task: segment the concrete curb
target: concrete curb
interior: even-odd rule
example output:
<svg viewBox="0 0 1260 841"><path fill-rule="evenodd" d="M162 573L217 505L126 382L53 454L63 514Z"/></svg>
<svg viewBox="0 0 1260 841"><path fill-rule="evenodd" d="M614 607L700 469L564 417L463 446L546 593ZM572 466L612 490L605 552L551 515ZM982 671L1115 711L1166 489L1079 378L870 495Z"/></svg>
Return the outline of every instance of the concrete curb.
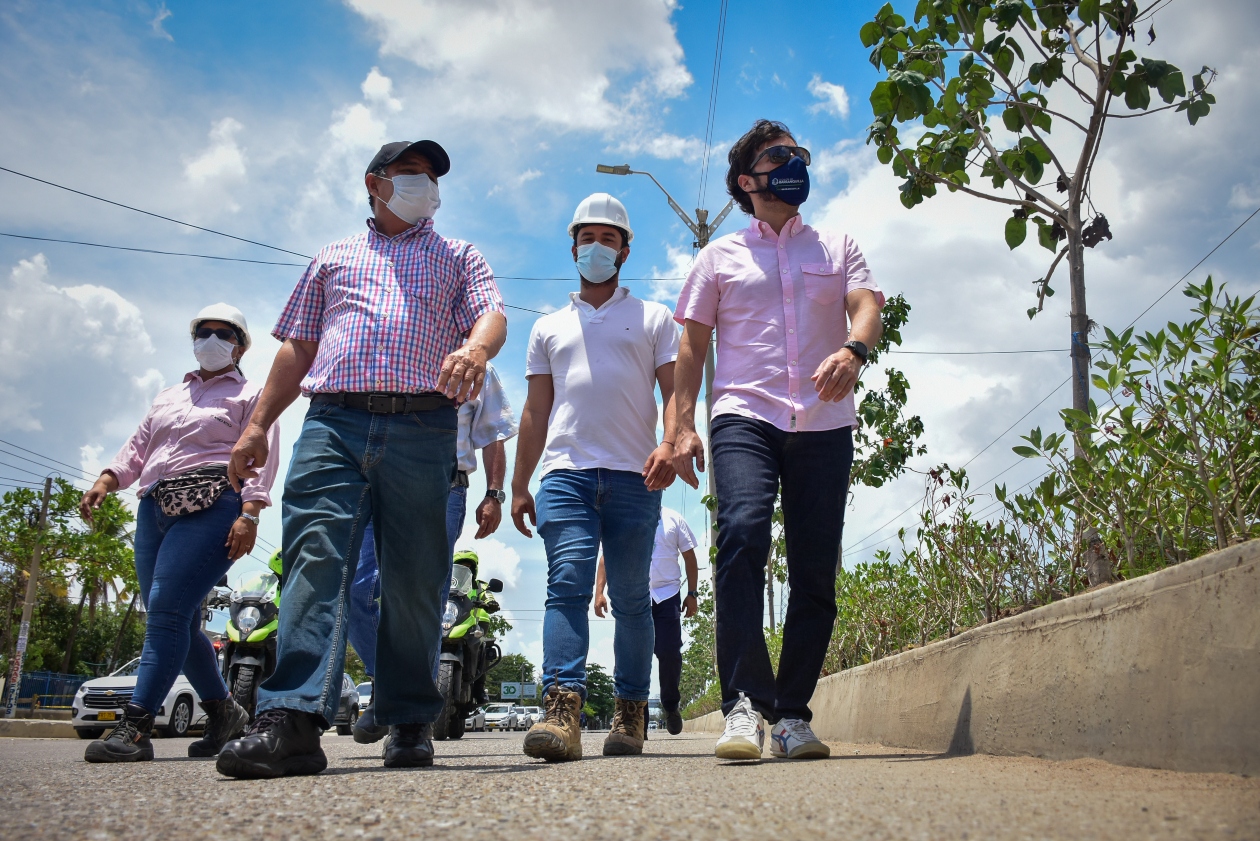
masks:
<svg viewBox="0 0 1260 841"><path fill-rule="evenodd" d="M1260 541L1252 541L1127 582L1103 588L971 630L949 639L824 678L811 699L814 729L823 739L904 747L958 754L1030 755L1055 759L1094 757L1119 764L1175 770L1253 774L1260 771L1260 571ZM718 732L723 728L720 711L685 723L689 731Z"/></svg>
<svg viewBox="0 0 1260 841"><path fill-rule="evenodd" d="M71 723L67 721L32 719L0 719L0 737L39 738L77 738L77 734Z"/></svg>

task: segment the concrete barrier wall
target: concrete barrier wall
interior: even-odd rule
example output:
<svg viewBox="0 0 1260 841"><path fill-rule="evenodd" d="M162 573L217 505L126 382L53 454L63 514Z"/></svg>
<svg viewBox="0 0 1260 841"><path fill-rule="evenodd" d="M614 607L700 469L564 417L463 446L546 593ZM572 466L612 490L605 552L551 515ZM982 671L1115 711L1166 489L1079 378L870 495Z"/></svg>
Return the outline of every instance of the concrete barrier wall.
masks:
<svg viewBox="0 0 1260 841"><path fill-rule="evenodd" d="M814 729L821 738L965 754L1030 755L1055 759L1093 757L1120 764L1188 771L1260 773L1260 541L1253 541L1130 581L1119 583L965 632L961 635L822 679L813 697ZM688 730L714 732L722 729L720 712L687 722Z"/></svg>

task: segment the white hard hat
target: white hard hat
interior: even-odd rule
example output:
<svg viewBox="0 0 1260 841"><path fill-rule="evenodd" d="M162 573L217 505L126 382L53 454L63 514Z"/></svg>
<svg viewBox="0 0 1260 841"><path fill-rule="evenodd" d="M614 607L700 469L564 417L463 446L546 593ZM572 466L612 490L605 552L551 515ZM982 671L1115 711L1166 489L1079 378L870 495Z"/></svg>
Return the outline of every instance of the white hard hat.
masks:
<svg viewBox="0 0 1260 841"><path fill-rule="evenodd" d="M200 323L206 321L221 321L232 325L237 328L243 338L243 348L248 349L252 343L251 338L245 317L241 311L231 305L221 302L203 308L190 322L190 333L195 339L195 334Z"/></svg>
<svg viewBox="0 0 1260 841"><path fill-rule="evenodd" d="M602 224L619 228L626 233L628 243L634 238L626 209L620 201L608 193L594 193L583 200L578 206L568 230L570 237L574 236L578 226L589 224Z"/></svg>

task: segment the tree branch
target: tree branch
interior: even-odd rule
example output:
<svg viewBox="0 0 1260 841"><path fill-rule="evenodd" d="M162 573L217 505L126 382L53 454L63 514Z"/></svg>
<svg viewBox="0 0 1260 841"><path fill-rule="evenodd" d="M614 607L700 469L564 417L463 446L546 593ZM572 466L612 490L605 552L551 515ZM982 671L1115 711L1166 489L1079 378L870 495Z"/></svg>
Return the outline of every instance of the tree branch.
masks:
<svg viewBox="0 0 1260 841"><path fill-rule="evenodd" d="M1065 75L1060 78L1077 92L1080 97L1086 102L1092 106L1094 103L1093 98L1078 85L1075 80ZM1048 62L1051 57L1040 45L1032 33L1021 20L1019 25L1027 35L1030 42Z"/></svg>
<svg viewBox="0 0 1260 841"><path fill-rule="evenodd" d="M955 189L981 199L1017 207L1028 207L1031 203L1037 211L1043 208L1036 208L1034 204L1023 200L1009 199L975 190L964 185L961 185L919 168L914 162L911 156L907 155L903 147L894 147L894 152L912 174L925 176L933 181L950 189Z"/></svg>
<svg viewBox="0 0 1260 841"><path fill-rule="evenodd" d="M1088 133L1088 128L1067 115L1049 108L1029 102L1025 102L1024 105L1030 108L1049 114L1070 124L1082 131L1084 133ZM990 105L1006 105L1017 104L1021 100L1010 99L1000 101L991 101Z"/></svg>
<svg viewBox="0 0 1260 841"><path fill-rule="evenodd" d="M1076 32L1071 26L1066 26L1066 30L1073 48L1073 52L1079 62L1085 65L1093 73L1096 78L1101 79L1102 74L1100 68L1100 64L1083 49L1080 44Z"/></svg>
<svg viewBox="0 0 1260 841"><path fill-rule="evenodd" d="M986 133L971 120L969 116L964 115L964 119L968 121L988 151L990 158L1016 188L1024 191L1026 195L1030 195L1052 210L1048 215L1055 217L1066 229L1067 223L1063 217L1064 211L1062 207L1045 196L1033 186L1029 185L1017 176L1002 162L1000 154L989 140Z"/></svg>

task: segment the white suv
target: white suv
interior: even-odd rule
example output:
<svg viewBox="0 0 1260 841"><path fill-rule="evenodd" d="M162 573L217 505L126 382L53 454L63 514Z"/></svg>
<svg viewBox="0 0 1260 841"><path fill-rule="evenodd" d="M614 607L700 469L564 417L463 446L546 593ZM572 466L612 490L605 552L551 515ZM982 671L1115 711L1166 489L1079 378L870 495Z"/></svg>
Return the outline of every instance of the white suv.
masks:
<svg viewBox="0 0 1260 841"><path fill-rule="evenodd" d="M485 707L485 727L491 730L495 729L504 730L517 730L520 726L517 708L507 703L492 703Z"/></svg>
<svg viewBox="0 0 1260 841"><path fill-rule="evenodd" d="M72 709L72 723L81 739L98 739L122 717L123 709L131 700L137 680L136 676L140 660L136 658L108 676L87 681L81 685L73 700ZM154 732L173 737L184 737L191 730L204 728L206 717L198 705L200 698L181 672L154 717Z"/></svg>

